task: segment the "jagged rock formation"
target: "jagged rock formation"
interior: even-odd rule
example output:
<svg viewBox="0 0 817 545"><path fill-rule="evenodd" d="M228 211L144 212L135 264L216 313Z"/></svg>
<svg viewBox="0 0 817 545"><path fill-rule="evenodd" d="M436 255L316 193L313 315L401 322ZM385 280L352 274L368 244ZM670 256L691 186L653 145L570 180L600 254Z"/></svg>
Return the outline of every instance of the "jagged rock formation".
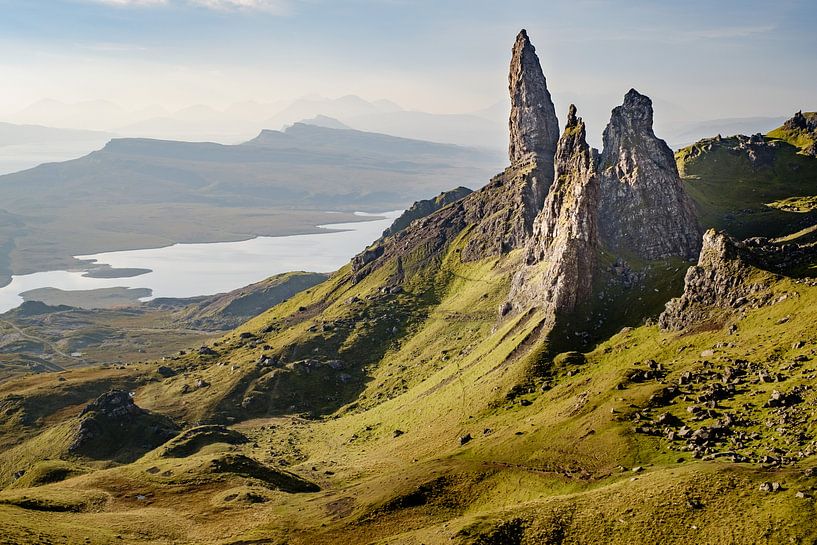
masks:
<svg viewBox="0 0 817 545"><path fill-rule="evenodd" d="M82 410L75 438L69 448L71 453L94 458L107 458L119 456L125 460L135 459L138 455L159 445L176 436L179 430L171 420L163 416L149 412L137 406L128 392L121 390L111 390L90 403Z"/></svg>
<svg viewBox="0 0 817 545"><path fill-rule="evenodd" d="M513 49L509 72L509 91L511 100L509 156L511 167L490 181L488 185L465 201L466 224L475 226L461 256L466 262L504 253L523 246L531 235L534 221L542 207L553 180L553 163L559 136L558 119L539 60L524 28L517 36Z"/></svg>
<svg viewBox="0 0 817 545"><path fill-rule="evenodd" d="M584 122L576 116L576 107L571 105L565 130L559 142L556 156L555 179L542 211L535 223L533 236L527 247L527 267L515 275L510 296L511 304L519 308L533 305L541 307L554 319L574 311L580 302L588 300L592 293L593 272L596 265L599 241L596 220L599 193L595 155L586 142L586 132Z"/></svg>
<svg viewBox="0 0 817 545"><path fill-rule="evenodd" d="M733 310L762 306L769 301L770 295L766 292L770 278L761 271L777 274L786 274L800 266L817 261L817 243L798 244L794 243L775 243L766 238L756 237L741 242L722 232L711 229L703 235L703 245L698 264L688 269L685 278L685 289L681 297L670 300L659 318L659 326L666 330L681 330L704 323L713 318Z"/></svg>
<svg viewBox="0 0 817 545"><path fill-rule="evenodd" d="M548 160L536 158L526 165L519 167L512 167L494 178L481 190L464 200L465 224L472 226L471 234L460 256L465 261L473 261L497 255L505 254L514 249L523 247L531 235L535 218L541 209L554 177L552 159Z"/></svg>
<svg viewBox="0 0 817 545"><path fill-rule="evenodd" d="M817 157L817 112L806 112L798 111L795 115L784 123L782 127L770 133L770 136L780 137L794 145L798 146L803 154L813 157Z"/></svg>
<svg viewBox="0 0 817 545"><path fill-rule="evenodd" d="M509 155L512 166L539 157L550 160L554 157L559 136L558 122L553 104L539 60L524 28L518 35L514 44L509 76L509 90L511 98L510 133Z"/></svg>
<svg viewBox="0 0 817 545"><path fill-rule="evenodd" d="M817 115L811 113L804 115L802 111L798 111L793 117L783 123L783 128L791 130L804 130L808 132L813 132L817 131Z"/></svg>
<svg viewBox="0 0 817 545"><path fill-rule="evenodd" d="M382 236L387 237L405 229L415 220L425 217L463 198L472 193L471 189L461 186L452 190L440 193L438 196L432 199L421 200L414 203L410 208L406 210L393 222L391 226L384 231Z"/></svg>
<svg viewBox="0 0 817 545"><path fill-rule="evenodd" d="M653 107L649 98L632 89L626 95L623 104L613 110L611 120L604 132L604 149L600 158L600 187L601 195L599 217L602 241L613 252L633 255L648 260L672 257L695 258L700 247L700 230L691 201L684 191L672 151L663 140L656 137L653 130Z"/></svg>
<svg viewBox="0 0 817 545"><path fill-rule="evenodd" d="M625 97L623 105L614 109L610 123L604 133L605 150L601 157L585 143L585 125L575 117L575 107L571 107L567 127L560 141L555 164L556 176L526 249L526 267L515 276L507 303L501 307L501 314L533 307L541 307L554 324L571 314L563 323L572 323L573 333L587 340L590 333L579 329L599 330L605 323L612 294L620 294L619 304L627 304L629 292L640 285L639 291L645 289L647 262L671 257L690 258L696 256L700 247L699 227L691 201L684 191L671 149L654 135L652 105L649 98L632 89ZM603 254L617 259L609 270L602 270L599 257ZM577 314L579 303L585 303L585 309ZM607 285L593 293L603 283L606 277Z"/></svg>
<svg viewBox="0 0 817 545"><path fill-rule="evenodd" d="M712 317L713 310L736 309L749 303L749 298L765 290L767 285L750 281L752 274L760 263L759 258L744 244L735 240L725 233L710 229L703 235L703 245L698 264L688 269L685 278L685 287L683 295L668 302L664 311L659 318L659 326L666 330L682 330L692 325L704 323Z"/></svg>

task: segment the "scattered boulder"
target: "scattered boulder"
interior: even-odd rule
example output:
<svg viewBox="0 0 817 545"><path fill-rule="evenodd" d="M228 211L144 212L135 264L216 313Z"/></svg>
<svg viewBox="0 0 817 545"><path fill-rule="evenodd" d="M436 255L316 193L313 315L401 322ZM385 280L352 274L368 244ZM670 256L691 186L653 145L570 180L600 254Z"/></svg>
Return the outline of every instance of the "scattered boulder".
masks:
<svg viewBox="0 0 817 545"><path fill-rule="evenodd" d="M784 489L779 482L764 482L760 484L759 489L762 492L778 492Z"/></svg>
<svg viewBox="0 0 817 545"><path fill-rule="evenodd" d="M165 378L169 378L174 376L177 374L176 371L169 367L165 366L161 366L157 369L157 373L161 376Z"/></svg>

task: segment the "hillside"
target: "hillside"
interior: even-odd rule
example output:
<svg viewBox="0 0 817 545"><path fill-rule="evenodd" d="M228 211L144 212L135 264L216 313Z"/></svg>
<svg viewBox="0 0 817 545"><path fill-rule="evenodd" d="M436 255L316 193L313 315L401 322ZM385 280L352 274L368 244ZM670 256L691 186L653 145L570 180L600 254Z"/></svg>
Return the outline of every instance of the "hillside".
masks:
<svg viewBox="0 0 817 545"><path fill-rule="evenodd" d="M254 317L301 291L311 288L326 279L326 274L294 272L278 275L228 293L185 299L158 298L145 303L128 302L113 308L87 309L36 301L25 302L18 308L0 315L0 379L13 374L54 371L87 365L118 364L175 357L180 352L202 344Z"/></svg>
<svg viewBox="0 0 817 545"><path fill-rule="evenodd" d="M28 375L0 383L0 526L7 542L288 544L454 544L465 545L716 543L813 543L817 474L813 410L817 364L817 251L813 225L783 234L793 213L776 209L768 226L760 202L812 195L815 160L765 138L716 139L675 155L653 131L653 103L633 88L612 112L601 153L587 145L585 125L572 105L561 128L538 56L524 30L513 46L509 78L511 100L509 166L476 191L428 201L325 281L279 304L202 347L166 361ZM766 166L751 163L760 147L787 166L797 160L799 178L771 180L769 194L761 192ZM744 200L757 208L736 224L725 191L744 178L752 184Z"/></svg>
<svg viewBox="0 0 817 545"><path fill-rule="evenodd" d="M678 168L705 224L726 230L738 237L763 236L778 237L817 224L817 210L810 204L817 192L817 172L814 167L815 158L803 152L797 143L804 144L805 131L795 132L785 127L796 126L798 117L794 116L781 127L765 135L719 137L705 139L676 153Z"/></svg>
<svg viewBox="0 0 817 545"><path fill-rule="evenodd" d="M350 214L330 214L326 211L378 211L402 209L417 200L461 184L476 183L493 173L502 161L489 153L460 147L363 132L297 124L282 132L265 130L256 138L241 145L229 145L134 139L113 139L103 149L72 161L42 165L29 170L0 177L0 213L10 221L0 221L0 274L5 275L75 268L83 266L70 256L117 250L166 246L178 242L205 242L242 240L261 235L273 236L319 232L317 225L360 220Z"/></svg>

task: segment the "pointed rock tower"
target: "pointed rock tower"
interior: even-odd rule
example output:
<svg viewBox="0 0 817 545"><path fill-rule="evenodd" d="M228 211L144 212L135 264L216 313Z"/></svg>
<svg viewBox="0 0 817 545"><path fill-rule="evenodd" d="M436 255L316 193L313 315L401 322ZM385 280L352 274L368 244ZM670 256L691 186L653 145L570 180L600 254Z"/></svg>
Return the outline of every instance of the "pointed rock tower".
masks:
<svg viewBox="0 0 817 545"><path fill-rule="evenodd" d="M524 28L517 36L512 52L509 73L509 90L511 102L509 155L511 166L470 199L468 222L478 224L462 253L462 259L469 261L504 253L524 246L532 233L534 220L542 207L554 176L553 164L559 135L558 120L539 60Z"/></svg>
<svg viewBox="0 0 817 545"><path fill-rule="evenodd" d="M534 221L541 210L554 178L554 157L557 145L559 129L554 107L538 58L526 32L521 30L513 47L509 76L511 105L510 128L510 166L492 179L481 189L425 217L419 217L403 229L384 238L352 260L352 271L357 282L394 257L416 251L422 258L404 260L406 278L412 275L412 263L424 264L441 253L446 246L464 230L469 230L459 256L465 263L503 254L525 246L533 232Z"/></svg>
<svg viewBox="0 0 817 545"><path fill-rule="evenodd" d="M653 132L653 106L649 98L632 89L625 96L623 104L612 111L612 116L603 136L604 147L600 160L601 200L599 214L602 241L611 252L650 260L671 257L696 258L700 250L702 232L696 218L692 202L684 191L671 148Z"/></svg>
<svg viewBox="0 0 817 545"><path fill-rule="evenodd" d="M514 276L509 302L518 310L530 306L536 306L544 309L551 327L556 327L560 318L568 316L592 296L593 273L596 267L599 243L596 216L599 194L595 152L587 145L585 124L576 115L576 108L571 104L564 133L559 141L555 161L555 179L542 210L535 222L533 236L526 248L527 265Z"/></svg>
<svg viewBox="0 0 817 545"><path fill-rule="evenodd" d="M509 89L511 101L509 157L512 165L518 165L535 158L553 161L559 137L558 121L555 110L537 54L528 37L527 32L523 28L518 35L513 48L509 76Z"/></svg>

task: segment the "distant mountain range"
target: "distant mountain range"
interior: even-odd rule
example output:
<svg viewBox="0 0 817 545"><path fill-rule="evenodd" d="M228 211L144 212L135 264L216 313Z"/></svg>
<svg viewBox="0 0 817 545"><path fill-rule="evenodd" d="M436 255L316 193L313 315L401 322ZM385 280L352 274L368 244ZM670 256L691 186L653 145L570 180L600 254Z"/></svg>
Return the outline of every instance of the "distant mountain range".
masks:
<svg viewBox="0 0 817 545"><path fill-rule="evenodd" d="M221 111L205 105L196 105L175 111L156 106L136 111L128 111L109 101L93 101L68 104L53 100L39 101L10 117L10 121L62 127L81 127L103 130L126 136L196 141L212 141L231 144L245 141L263 129L281 129L300 121L318 116L331 117L354 129L391 134L397 136L469 146L499 149L505 147L503 134L507 119L506 114L494 115L503 108L491 108L471 114L438 114L407 110L388 100L367 101L353 94L338 98L306 97L288 102L261 103L252 101L235 104Z"/></svg>
<svg viewBox="0 0 817 545"><path fill-rule="evenodd" d="M79 127L102 130L124 136L193 141L210 141L233 144L248 140L263 129L281 129L301 121L330 128L349 128L409 138L499 150L506 147L505 136L510 104L503 100L483 109L469 113L441 114L408 110L389 100L368 101L353 94L338 98L304 97L296 100L265 103L250 101L237 103L220 110L204 105L195 105L174 111L158 106L129 111L111 102L99 100L68 104L53 100L42 100L11 116L9 121L59 127ZM677 106L659 101L663 118L657 120L657 125L671 147L678 149L698 140L719 133L723 135L765 133L782 123L785 116L730 118L684 121L689 115ZM608 116L602 107L590 111L591 118ZM597 147L601 142L591 141Z"/></svg>
<svg viewBox="0 0 817 545"><path fill-rule="evenodd" d="M0 175L33 167L45 162L59 161L75 158L102 147L113 135L106 132L69 129L60 129L36 125L20 125L0 122Z"/></svg>
<svg viewBox="0 0 817 545"><path fill-rule="evenodd" d="M104 148L72 161L45 164L22 172L0 176L0 267L0 276L80 265L70 256L133 248L159 247L177 242L206 242L240 240L256 236L316 232L315 225L353 220L349 214L329 215L326 211L377 211L402 209L424 196L462 185L476 184L502 169L504 158L501 153L353 130L297 123L283 131L264 130L251 140L237 145L127 138L111 140ZM339 122L321 118L322 123L343 127Z"/></svg>

